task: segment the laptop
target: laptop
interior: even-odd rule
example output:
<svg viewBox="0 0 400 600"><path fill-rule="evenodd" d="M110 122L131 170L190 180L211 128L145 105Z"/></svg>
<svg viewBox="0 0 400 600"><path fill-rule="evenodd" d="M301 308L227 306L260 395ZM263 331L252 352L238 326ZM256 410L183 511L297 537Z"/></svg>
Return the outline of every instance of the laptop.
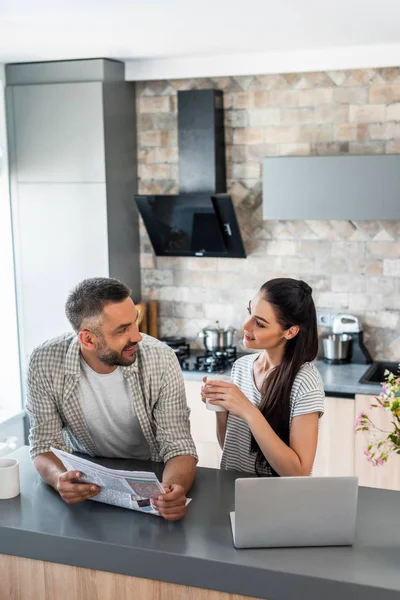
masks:
<svg viewBox="0 0 400 600"><path fill-rule="evenodd" d="M230 513L234 545L238 548L304 547L311 546L339 546L352 545L354 541L358 494L358 478L351 476L346 477L298 477L240 478L235 481L235 512Z"/></svg>

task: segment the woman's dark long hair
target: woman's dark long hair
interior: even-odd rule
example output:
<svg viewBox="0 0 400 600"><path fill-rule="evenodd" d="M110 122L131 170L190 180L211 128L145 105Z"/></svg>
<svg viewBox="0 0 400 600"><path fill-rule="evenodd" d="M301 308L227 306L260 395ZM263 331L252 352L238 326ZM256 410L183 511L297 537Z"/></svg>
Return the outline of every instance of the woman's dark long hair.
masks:
<svg viewBox="0 0 400 600"><path fill-rule="evenodd" d="M299 331L296 336L286 342L284 353L281 363L264 380L261 392L262 396L259 409L274 431L285 444L289 445L290 397L294 380L299 370L304 363L314 360L318 351L318 339L316 313L311 287L305 281L288 278L276 278L267 282L261 287L260 292L264 300L272 306L277 320L283 329L288 329L292 326L299 325ZM268 464L253 435L251 439L251 451L256 454L255 468L257 475L261 475L260 470ZM278 476L273 469L273 475Z"/></svg>

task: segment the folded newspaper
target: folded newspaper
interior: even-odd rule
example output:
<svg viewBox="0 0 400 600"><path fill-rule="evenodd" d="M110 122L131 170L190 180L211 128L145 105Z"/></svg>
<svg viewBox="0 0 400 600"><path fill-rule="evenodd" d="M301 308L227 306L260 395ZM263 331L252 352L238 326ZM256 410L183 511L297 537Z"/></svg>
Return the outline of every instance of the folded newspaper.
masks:
<svg viewBox="0 0 400 600"><path fill-rule="evenodd" d="M79 482L95 484L101 487L101 492L90 500L160 516L158 512L152 506L151 499L166 493L155 473L140 471L128 471L111 469L57 449L51 448L52 452L59 458L68 471L79 471L82 475Z"/></svg>

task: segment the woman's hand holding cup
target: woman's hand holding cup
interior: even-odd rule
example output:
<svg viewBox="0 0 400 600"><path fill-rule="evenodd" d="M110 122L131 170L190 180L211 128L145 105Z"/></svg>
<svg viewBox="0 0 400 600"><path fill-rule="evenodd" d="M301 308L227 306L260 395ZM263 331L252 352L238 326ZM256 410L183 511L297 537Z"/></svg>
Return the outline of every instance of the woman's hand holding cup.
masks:
<svg viewBox="0 0 400 600"><path fill-rule="evenodd" d="M210 401L217 400L223 400L223 398L220 398L216 395L218 386L218 381L223 382L232 383L232 379L228 376L217 374L213 375L208 375L203 378L204 385L202 387L202 393L201 393L203 402L205 402L207 409L217 412L225 412L228 410L222 406L210 403Z"/></svg>

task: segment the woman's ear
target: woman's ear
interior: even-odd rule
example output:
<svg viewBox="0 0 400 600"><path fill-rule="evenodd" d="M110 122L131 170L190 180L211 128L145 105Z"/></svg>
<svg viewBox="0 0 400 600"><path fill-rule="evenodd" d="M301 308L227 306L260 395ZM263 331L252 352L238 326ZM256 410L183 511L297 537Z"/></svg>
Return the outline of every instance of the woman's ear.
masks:
<svg viewBox="0 0 400 600"><path fill-rule="evenodd" d="M293 339L298 333L300 329L299 326L295 325L294 325L287 330L284 337L288 340Z"/></svg>

